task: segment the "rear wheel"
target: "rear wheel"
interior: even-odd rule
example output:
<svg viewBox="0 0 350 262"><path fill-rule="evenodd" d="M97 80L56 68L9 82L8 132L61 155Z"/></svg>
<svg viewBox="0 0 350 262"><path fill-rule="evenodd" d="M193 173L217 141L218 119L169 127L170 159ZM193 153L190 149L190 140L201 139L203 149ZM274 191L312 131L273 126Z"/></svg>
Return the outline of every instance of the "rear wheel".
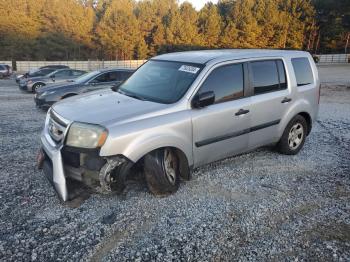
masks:
<svg viewBox="0 0 350 262"><path fill-rule="evenodd" d="M284 154L290 155L294 155L298 153L300 151L304 144L307 132L308 129L306 120L301 115L297 115L291 120L284 131L284 132L277 146L279 151Z"/></svg>
<svg viewBox="0 0 350 262"><path fill-rule="evenodd" d="M156 195L163 196L168 195L177 191L179 186L179 161L177 156L174 150L170 148L166 148L162 149L159 149L152 152L145 156L144 165L144 171L147 182L149 189L152 193Z"/></svg>

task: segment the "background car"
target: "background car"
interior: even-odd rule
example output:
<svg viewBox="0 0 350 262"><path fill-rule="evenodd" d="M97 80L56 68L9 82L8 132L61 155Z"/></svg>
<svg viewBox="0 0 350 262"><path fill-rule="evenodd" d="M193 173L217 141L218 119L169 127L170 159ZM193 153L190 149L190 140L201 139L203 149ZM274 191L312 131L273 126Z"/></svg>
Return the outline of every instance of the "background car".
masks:
<svg viewBox="0 0 350 262"><path fill-rule="evenodd" d="M61 69L68 69L69 67L65 65L47 65L49 66L38 67L40 68L33 69L23 74L16 75L16 77L15 79L18 84L22 78L34 77L39 76L44 76L54 71Z"/></svg>
<svg viewBox="0 0 350 262"><path fill-rule="evenodd" d="M37 106L45 109L49 107L56 102L62 99L76 95L100 89L105 88L116 86L120 84L130 77L133 74L134 70L130 69L103 69L88 73L70 82L66 82L45 87L36 90L35 98L34 98Z"/></svg>
<svg viewBox="0 0 350 262"><path fill-rule="evenodd" d="M10 66L5 64L0 64L0 79L6 77L10 76L12 74L12 70Z"/></svg>
<svg viewBox="0 0 350 262"><path fill-rule="evenodd" d="M61 69L53 72L47 75L43 76L33 77L21 79L21 80L19 85L20 89L25 90L30 92L34 92L38 89L46 85L61 82L67 80L71 80L80 76L88 72L82 70L66 69Z"/></svg>

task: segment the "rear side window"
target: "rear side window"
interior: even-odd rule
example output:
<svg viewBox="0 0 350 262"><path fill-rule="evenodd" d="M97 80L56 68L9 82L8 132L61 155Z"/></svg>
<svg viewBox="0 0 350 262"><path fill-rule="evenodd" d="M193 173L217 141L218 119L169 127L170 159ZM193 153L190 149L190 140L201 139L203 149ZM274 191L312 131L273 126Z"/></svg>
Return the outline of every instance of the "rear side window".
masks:
<svg viewBox="0 0 350 262"><path fill-rule="evenodd" d="M134 72L130 72L124 71L126 72L120 71L119 74L119 81L124 81L128 79L132 74Z"/></svg>
<svg viewBox="0 0 350 262"><path fill-rule="evenodd" d="M254 92L254 94L261 94L274 91L278 91L279 89L279 76L277 66L275 60L270 60L272 61L261 61L251 62L252 77Z"/></svg>
<svg viewBox="0 0 350 262"><path fill-rule="evenodd" d="M213 91L215 95L215 103L219 103L233 100L238 98L243 97L244 92L244 88L243 65L241 64L236 64L230 65L220 67L213 70L207 78L201 87L198 93L205 93L203 92Z"/></svg>
<svg viewBox="0 0 350 262"><path fill-rule="evenodd" d="M311 84L314 82L312 71L308 58L304 57L305 58L293 58L291 59L295 74L296 79L297 81L297 85L300 86Z"/></svg>
<svg viewBox="0 0 350 262"><path fill-rule="evenodd" d="M71 72L73 76L79 76L85 73L83 72L85 71L76 70L72 70Z"/></svg>

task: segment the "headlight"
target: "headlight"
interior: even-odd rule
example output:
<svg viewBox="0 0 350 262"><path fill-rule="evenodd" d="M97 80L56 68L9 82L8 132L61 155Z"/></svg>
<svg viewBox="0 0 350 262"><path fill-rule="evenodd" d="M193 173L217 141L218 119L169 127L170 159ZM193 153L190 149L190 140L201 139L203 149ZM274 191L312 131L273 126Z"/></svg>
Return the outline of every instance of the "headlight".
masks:
<svg viewBox="0 0 350 262"><path fill-rule="evenodd" d="M68 136L66 142L66 144L73 147L86 148L92 149L93 148L97 148L101 147L105 143L108 133L106 129L98 125L89 124L74 122L70 127L68 132Z"/></svg>
<svg viewBox="0 0 350 262"><path fill-rule="evenodd" d="M54 91L45 91L38 96L39 98L45 96L50 95L56 92Z"/></svg>

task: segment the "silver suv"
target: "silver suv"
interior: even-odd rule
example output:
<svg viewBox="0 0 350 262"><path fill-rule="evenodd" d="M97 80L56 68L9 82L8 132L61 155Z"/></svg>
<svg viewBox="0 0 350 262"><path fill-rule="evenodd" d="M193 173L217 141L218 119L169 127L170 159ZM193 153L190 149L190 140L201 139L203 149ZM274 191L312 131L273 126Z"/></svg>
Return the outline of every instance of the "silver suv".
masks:
<svg viewBox="0 0 350 262"><path fill-rule="evenodd" d="M133 166L142 170L146 178L150 191L155 194L165 195L174 192L178 189L180 179L190 179L190 169L269 144L275 144L281 153L292 155L298 153L311 129L318 112L320 86L317 70L313 60L309 53L297 51L261 50L209 50L166 54L152 58L135 72L129 79L117 88L102 90L70 98L55 104L48 113L41 138L42 148L38 156L38 163L53 184L62 200L69 200L73 195L69 188L77 180L94 188L104 191L122 190L126 178Z"/></svg>

